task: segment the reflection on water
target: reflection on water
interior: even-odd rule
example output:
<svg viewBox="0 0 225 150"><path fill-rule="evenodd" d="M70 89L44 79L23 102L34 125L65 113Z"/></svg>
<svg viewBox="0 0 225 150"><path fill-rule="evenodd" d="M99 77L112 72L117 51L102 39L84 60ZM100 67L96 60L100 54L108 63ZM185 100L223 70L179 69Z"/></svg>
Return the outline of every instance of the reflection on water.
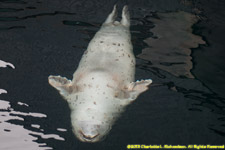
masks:
<svg viewBox="0 0 225 150"><path fill-rule="evenodd" d="M17 111L13 109L8 101L4 100L0 100L0 149L4 149L13 150L16 148L18 150L43 150L52 149L45 144L47 143L39 143L35 142L38 138L39 137L43 139L48 139L52 138L56 140L63 140L65 139L59 136L60 135L52 134L43 134L44 130L42 128L41 130L41 125L35 124L30 124L31 130L26 129L23 125L23 124L27 124L26 123L24 119L25 117L44 118L48 117L44 114L31 112L25 112ZM0 67L7 67L7 65L15 69L14 65L0 60ZM16 104L22 107L29 107L29 105L25 103L19 102ZM3 89L0 89L0 94L7 93L7 91ZM62 129L61 129L58 131L67 131ZM17 121L17 124L11 122L14 122ZM35 127L38 130L34 130Z"/></svg>
<svg viewBox="0 0 225 150"><path fill-rule="evenodd" d="M21 149L92 149L103 149L92 145L87 145L80 143L73 137L70 125L68 106L63 104L62 98L48 85L47 80L48 75L54 73L61 74L70 78L77 66L82 54L85 50L90 40L96 32L116 1L94 1L84 0L80 1L70 0L63 1L59 0L50 1L36 0L0 0L0 15L0 59L7 59L6 61L0 60L0 67L9 67L0 69L0 90L1 96L10 96L10 98L1 98L0 104L0 149L6 149L1 146L8 146L10 150L21 145ZM189 12L198 12L196 8L192 11L192 3L198 3L198 1L170 0L141 1L129 0L128 4L131 12L131 30L134 52L137 57L137 78L153 78L153 86L144 94L123 114L124 118L118 121L107 139L100 144L105 149L123 149L128 143L163 144L178 143L176 142L203 144L219 144L224 143L225 129L225 99L215 93L194 77L191 71L193 63L192 53L199 44L208 47L202 39L192 33L192 25L199 19ZM209 32L204 39L209 40L210 34L215 30L209 25L205 32ZM218 18L218 24L223 24L224 15L215 14L214 18ZM208 76L216 83L218 78L225 78L219 75L215 77ZM120 8L125 4L121 1L117 1ZM199 28L198 35L201 35L202 28ZM33 122L27 117L39 120ZM36 108L33 112L26 108ZM195 62L198 62L199 57L195 57ZM210 44L215 45L213 38ZM217 58L211 57L215 62ZM45 112L44 114L34 112ZM54 125L53 129L49 124ZM209 53L205 57L210 57Z"/></svg>
<svg viewBox="0 0 225 150"><path fill-rule="evenodd" d="M187 109L190 111L206 113L205 110L210 111L209 115L213 116L212 122L208 123L208 129L221 136L225 136L224 120L225 110L225 98L221 97L206 87L205 88L204 84L193 78L196 78L192 75L191 70L193 68L193 64L191 55L193 48L197 48L201 44L207 46L205 40L204 42L200 36L193 34L192 26L198 21L198 17L192 14L185 12L171 12L167 13L157 13L157 15L146 19L153 22L156 25L150 30L153 32L153 36L147 38L143 41L149 45L143 48L142 54L137 55L138 60L142 63L138 63L137 67L150 72L156 76L161 79L156 81L155 88L161 84L161 86L167 86L169 90L184 94L183 95L185 99L186 97L189 104Z"/></svg>
<svg viewBox="0 0 225 150"><path fill-rule="evenodd" d="M39 146L46 146L46 144L39 144L34 141L37 140L37 137L31 135L43 135L43 133L36 132L25 129L22 125L14 124L13 124L7 121L14 120L24 121L24 119L20 116L28 115L33 117L47 117L42 114L35 113L35 116L34 116L31 114L14 111L10 106L9 102L1 100L0 101L0 106L1 104L0 113L0 139L1 142L0 149L13 149L17 148L22 150L23 149L29 150L32 149L45 149L47 148L42 148Z"/></svg>

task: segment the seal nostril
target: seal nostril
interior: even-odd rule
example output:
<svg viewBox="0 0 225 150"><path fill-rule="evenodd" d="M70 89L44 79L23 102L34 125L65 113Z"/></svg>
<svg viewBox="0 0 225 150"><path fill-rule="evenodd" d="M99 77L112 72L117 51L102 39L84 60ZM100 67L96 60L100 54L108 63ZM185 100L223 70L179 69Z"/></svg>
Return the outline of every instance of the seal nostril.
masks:
<svg viewBox="0 0 225 150"><path fill-rule="evenodd" d="M79 131L83 138L87 140L91 140L97 137L99 134L93 135L86 135L81 131Z"/></svg>

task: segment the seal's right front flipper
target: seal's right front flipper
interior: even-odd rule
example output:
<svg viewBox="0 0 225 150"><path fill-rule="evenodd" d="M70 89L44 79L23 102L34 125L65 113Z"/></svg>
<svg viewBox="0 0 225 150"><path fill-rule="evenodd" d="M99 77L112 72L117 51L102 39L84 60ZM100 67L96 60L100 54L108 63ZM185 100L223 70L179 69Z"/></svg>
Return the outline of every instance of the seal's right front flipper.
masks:
<svg viewBox="0 0 225 150"><path fill-rule="evenodd" d="M58 90L63 97L65 97L73 91L72 89L73 89L72 87L71 80L68 80L67 78L59 76L54 76L50 75L48 78L48 80L49 84Z"/></svg>

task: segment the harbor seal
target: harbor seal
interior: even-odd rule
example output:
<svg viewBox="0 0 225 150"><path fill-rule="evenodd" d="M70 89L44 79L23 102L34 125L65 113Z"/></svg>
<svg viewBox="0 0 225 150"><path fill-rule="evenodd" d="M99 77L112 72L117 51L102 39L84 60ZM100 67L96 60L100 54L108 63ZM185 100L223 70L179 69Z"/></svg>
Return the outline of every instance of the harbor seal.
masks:
<svg viewBox="0 0 225 150"><path fill-rule="evenodd" d="M96 34L90 42L86 50L83 55L78 67L73 76L73 80L71 81L64 77L50 75L48 79L50 85L57 89L59 92L68 103L71 111L71 116L72 130L78 139L84 142L94 142L101 141L107 134L110 130L113 124L119 116L124 110L124 108L138 97L138 95L147 90L152 81L151 79L143 80L134 82L135 68L135 59L131 42L131 37L129 29L130 25L130 19L127 5L124 6L122 12L122 17L121 21L115 21L116 15L116 7L115 5L112 11L102 25L100 30Z"/></svg>

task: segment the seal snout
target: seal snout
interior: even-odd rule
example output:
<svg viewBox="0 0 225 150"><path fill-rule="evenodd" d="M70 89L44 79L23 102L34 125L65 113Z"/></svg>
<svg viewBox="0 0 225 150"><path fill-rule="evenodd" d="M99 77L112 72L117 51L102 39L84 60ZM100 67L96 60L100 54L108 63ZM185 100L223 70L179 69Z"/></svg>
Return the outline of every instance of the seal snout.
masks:
<svg viewBox="0 0 225 150"><path fill-rule="evenodd" d="M100 133L99 131L100 125L89 121L81 121L83 122L79 122L80 128L78 131L79 137L82 141L89 142L95 142L99 140L98 138L100 137Z"/></svg>
<svg viewBox="0 0 225 150"><path fill-rule="evenodd" d="M91 141L97 137L98 135L99 137L99 133L92 134L88 134L84 133L80 130L79 132L82 137L85 141Z"/></svg>

